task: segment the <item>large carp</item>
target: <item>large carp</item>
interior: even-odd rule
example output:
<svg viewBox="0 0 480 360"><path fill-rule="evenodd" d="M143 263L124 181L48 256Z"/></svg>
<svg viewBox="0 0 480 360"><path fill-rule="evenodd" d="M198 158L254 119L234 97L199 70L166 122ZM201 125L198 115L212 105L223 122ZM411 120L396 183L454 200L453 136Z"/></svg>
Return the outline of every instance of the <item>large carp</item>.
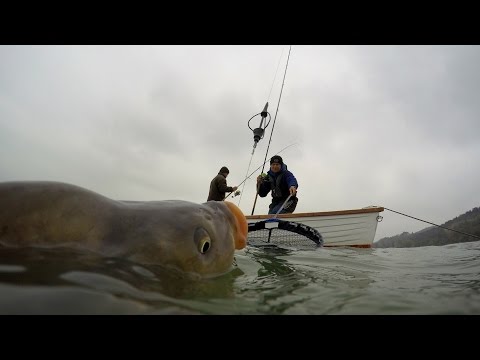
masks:
<svg viewBox="0 0 480 360"><path fill-rule="evenodd" d="M0 183L0 244L9 247L44 246L58 246L79 247L100 253L106 256L121 257L145 264L158 264L207 277L219 275L228 271L232 266L235 249L245 248L248 229L246 219L241 210L232 203L221 201L211 201L201 204L177 200L154 201L142 202L113 200L92 191L70 184L55 182L22 181Z"/></svg>

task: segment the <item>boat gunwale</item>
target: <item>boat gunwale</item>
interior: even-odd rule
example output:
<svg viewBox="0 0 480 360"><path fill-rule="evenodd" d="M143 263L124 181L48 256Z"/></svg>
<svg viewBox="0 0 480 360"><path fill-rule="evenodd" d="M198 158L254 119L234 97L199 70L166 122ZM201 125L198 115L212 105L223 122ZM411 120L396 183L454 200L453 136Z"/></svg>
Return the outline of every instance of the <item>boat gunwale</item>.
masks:
<svg viewBox="0 0 480 360"><path fill-rule="evenodd" d="M281 219L282 218L292 218L315 217L321 217L341 215L350 215L368 213L378 213L384 211L384 207L370 207L361 209L339 210L334 211L314 212L296 213L282 214L278 214L277 218ZM246 215L246 220L261 219L267 219L271 218L275 216L275 214L271 214L267 215Z"/></svg>

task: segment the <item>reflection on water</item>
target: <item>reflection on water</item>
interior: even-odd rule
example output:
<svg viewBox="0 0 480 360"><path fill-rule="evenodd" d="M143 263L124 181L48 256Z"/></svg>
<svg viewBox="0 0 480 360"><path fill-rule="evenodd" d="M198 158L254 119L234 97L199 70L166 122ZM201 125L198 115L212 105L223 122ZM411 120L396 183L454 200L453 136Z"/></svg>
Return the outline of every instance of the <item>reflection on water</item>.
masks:
<svg viewBox="0 0 480 360"><path fill-rule="evenodd" d="M351 299L355 296L355 289L363 289L372 282L363 269L372 267L352 258L363 256L355 249L346 249L336 250L321 248L311 251L297 251L273 247L271 248L251 248L246 251L250 258L259 264L256 278L248 284L242 284L242 296L250 297L253 302L251 313L278 314L307 314L332 313L341 311L346 298ZM370 254L372 250L367 250Z"/></svg>
<svg viewBox="0 0 480 360"><path fill-rule="evenodd" d="M251 248L246 252L251 255L251 259L257 262L262 266L259 270L258 275L258 279L273 277L279 277L295 273L295 268L289 264L287 260L283 259L281 256L287 255L293 251L277 247L267 248L265 247L260 250L253 248Z"/></svg>
<svg viewBox="0 0 480 360"><path fill-rule="evenodd" d="M293 295L294 290L302 286L302 276L296 270L283 256L287 256L293 251L275 247L268 248L264 247L260 249L254 248L247 249L247 253L253 261L257 262L260 266L255 281L245 286L243 290L243 297L251 297L255 303L255 309L262 313L280 314L294 303L303 300Z"/></svg>
<svg viewBox="0 0 480 360"><path fill-rule="evenodd" d="M0 256L0 313L151 313L198 313L195 308L189 309L188 299L198 300L214 298L230 298L234 296L233 279L243 273L237 267L223 276L205 280L193 279L183 274L154 265L146 266L114 258L106 258L92 253L69 249L45 249L31 248L17 249L1 248Z"/></svg>
<svg viewBox="0 0 480 360"><path fill-rule="evenodd" d="M62 248L28 248L20 249L0 248L0 314L480 314L480 241L437 247L394 249L321 248L313 250L297 250L274 247L248 247L235 253L236 264L231 272L213 279L195 279L159 266L147 266L117 258L109 258L85 251Z"/></svg>

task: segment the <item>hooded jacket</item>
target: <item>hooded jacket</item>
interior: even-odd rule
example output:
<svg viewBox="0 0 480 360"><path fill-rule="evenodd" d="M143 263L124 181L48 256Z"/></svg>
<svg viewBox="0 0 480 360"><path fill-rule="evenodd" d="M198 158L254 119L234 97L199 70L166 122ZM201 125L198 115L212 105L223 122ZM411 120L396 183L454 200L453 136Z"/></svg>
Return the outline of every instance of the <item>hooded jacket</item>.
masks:
<svg viewBox="0 0 480 360"><path fill-rule="evenodd" d="M286 165L283 163L281 169L277 174L270 170L267 172L268 176L268 180L261 183L259 187L258 193L260 197L266 197L271 190L272 192L272 203L277 204L286 200L290 193L288 189L292 186L298 187L298 183L294 175L288 170Z"/></svg>

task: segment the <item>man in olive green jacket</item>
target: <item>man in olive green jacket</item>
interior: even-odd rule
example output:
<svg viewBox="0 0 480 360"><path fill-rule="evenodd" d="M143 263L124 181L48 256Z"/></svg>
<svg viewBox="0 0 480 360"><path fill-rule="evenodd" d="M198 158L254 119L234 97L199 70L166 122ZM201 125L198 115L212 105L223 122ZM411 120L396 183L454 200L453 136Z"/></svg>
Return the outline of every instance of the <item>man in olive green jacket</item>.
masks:
<svg viewBox="0 0 480 360"><path fill-rule="evenodd" d="M227 191L230 192L236 191L238 187L237 186L231 187L227 186L227 182L226 179L229 173L228 167L223 166L216 177L211 180L210 186L209 193L207 201L212 201L210 200L219 201L223 201L225 197L225 194Z"/></svg>

